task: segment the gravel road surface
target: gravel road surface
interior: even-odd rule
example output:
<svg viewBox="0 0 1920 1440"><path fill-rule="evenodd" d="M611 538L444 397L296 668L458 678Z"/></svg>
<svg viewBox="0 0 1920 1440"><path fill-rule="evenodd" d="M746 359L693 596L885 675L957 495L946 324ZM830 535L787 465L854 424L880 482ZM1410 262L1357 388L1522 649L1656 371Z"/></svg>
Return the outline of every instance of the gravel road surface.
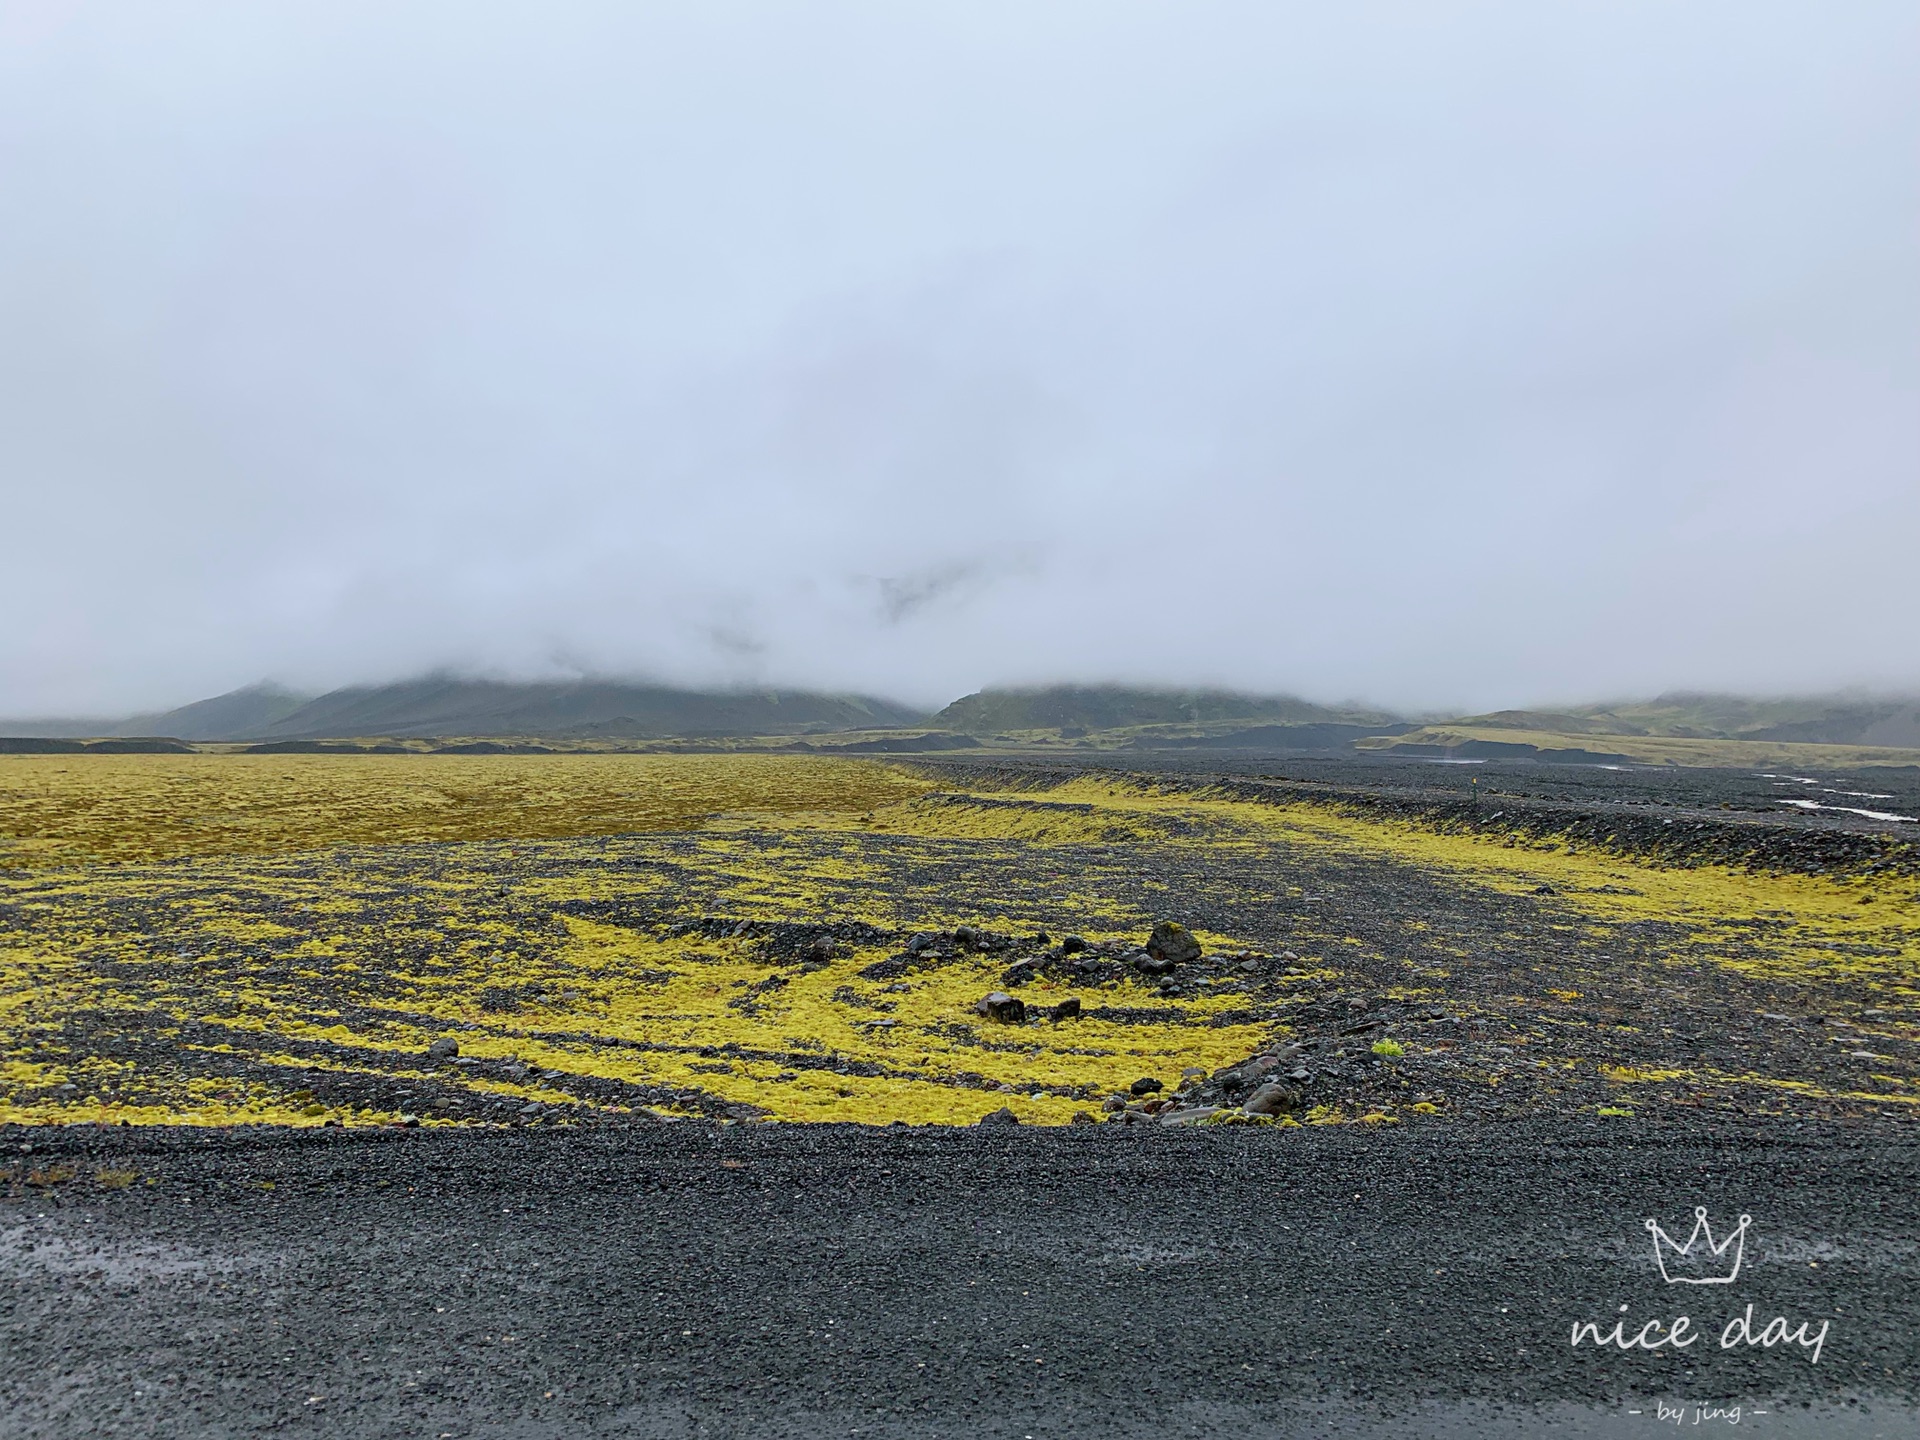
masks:
<svg viewBox="0 0 1920 1440"><path fill-rule="evenodd" d="M507 1437L1613 1435L1713 1432L1869 1437L1920 1434L1920 1145L1811 1123L1765 1131L1599 1119L1291 1131L1027 1130L678 1125L633 1131L0 1131L10 1191L0 1209L0 1435ZM1721 1232L1751 1214L1741 1269L1731 1285L1667 1284L1655 1266L1646 1216L1685 1239L1699 1204ZM1685 1313L1698 1342L1678 1351L1570 1345L1577 1322L1656 1340ZM1727 1322L1748 1317L1757 1342L1777 1315L1795 1338L1721 1348Z"/></svg>

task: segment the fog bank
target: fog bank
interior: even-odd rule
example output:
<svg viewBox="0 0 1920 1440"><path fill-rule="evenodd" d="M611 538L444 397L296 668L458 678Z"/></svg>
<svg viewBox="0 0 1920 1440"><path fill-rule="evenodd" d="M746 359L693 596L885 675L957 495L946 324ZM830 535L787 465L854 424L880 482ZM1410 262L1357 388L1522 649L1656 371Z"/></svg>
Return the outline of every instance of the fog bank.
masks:
<svg viewBox="0 0 1920 1440"><path fill-rule="evenodd" d="M529 677L589 674L874 692L931 708L987 684L1107 680L1213 685L1448 712L1690 689L1917 688L1913 538L1920 530L1919 10L1910 5L1362 4L1331 11L1249 4L566 6L144 3L0 7L0 492L8 542L0 579L0 714L129 714L272 678L309 691L448 668Z"/></svg>

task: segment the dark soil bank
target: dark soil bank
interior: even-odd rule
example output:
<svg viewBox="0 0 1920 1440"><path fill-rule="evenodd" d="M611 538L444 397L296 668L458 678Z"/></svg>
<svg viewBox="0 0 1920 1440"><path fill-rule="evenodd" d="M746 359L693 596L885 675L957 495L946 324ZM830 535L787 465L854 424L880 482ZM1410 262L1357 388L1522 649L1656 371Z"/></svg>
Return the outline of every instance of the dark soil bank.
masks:
<svg viewBox="0 0 1920 1440"><path fill-rule="evenodd" d="M1137 1128L977 1131L681 1125L634 1131L0 1132L9 1196L0 1206L0 1435L685 1436L1662 1435L1657 1406L1684 1406L1683 1429L1765 1434L1912 1435L1920 1336L1920 1145L1810 1123L1767 1131L1593 1119L1375 1130L1177 1132ZM1663 1281L1642 1218L1655 1217L1684 1242L1700 1204L1719 1233L1753 1217L1733 1284ZM1570 1347L1576 1322L1658 1339L1684 1313L1699 1339L1679 1352ZM1749 1308L1756 1341L1776 1316L1799 1338L1721 1349L1724 1326Z"/></svg>

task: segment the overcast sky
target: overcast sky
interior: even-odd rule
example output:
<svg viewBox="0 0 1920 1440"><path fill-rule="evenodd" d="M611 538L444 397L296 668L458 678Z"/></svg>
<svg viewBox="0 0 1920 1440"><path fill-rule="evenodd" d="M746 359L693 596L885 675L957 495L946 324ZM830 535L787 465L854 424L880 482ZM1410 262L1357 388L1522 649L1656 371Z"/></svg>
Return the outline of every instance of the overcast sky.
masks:
<svg viewBox="0 0 1920 1440"><path fill-rule="evenodd" d="M1672 688L1920 687L1920 5L1889 3L980 3L73 3L0 1L0 714L105 713L176 703L270 676L305 689L456 668L853 688L935 703L990 683L1113 678L1205 683L1443 709L1621 697Z"/></svg>

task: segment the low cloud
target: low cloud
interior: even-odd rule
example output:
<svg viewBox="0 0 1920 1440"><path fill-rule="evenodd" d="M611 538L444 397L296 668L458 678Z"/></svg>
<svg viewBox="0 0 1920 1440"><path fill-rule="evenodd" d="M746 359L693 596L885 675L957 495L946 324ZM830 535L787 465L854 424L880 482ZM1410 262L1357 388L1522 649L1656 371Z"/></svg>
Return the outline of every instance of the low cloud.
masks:
<svg viewBox="0 0 1920 1440"><path fill-rule="evenodd" d="M286 7L234 12L160 6L0 17L0 142L10 222L0 233L1 713L116 712L175 703L272 675L307 689L451 668L860 689L934 705L986 683L1116 679L1229 685L1451 710L1690 688L1919 687L1910 537L1920 532L1919 172L1920 20L1910 5L1868 3L1817 16L1792 5L1366 5L1313 13L1262 6L826 7Z"/></svg>

